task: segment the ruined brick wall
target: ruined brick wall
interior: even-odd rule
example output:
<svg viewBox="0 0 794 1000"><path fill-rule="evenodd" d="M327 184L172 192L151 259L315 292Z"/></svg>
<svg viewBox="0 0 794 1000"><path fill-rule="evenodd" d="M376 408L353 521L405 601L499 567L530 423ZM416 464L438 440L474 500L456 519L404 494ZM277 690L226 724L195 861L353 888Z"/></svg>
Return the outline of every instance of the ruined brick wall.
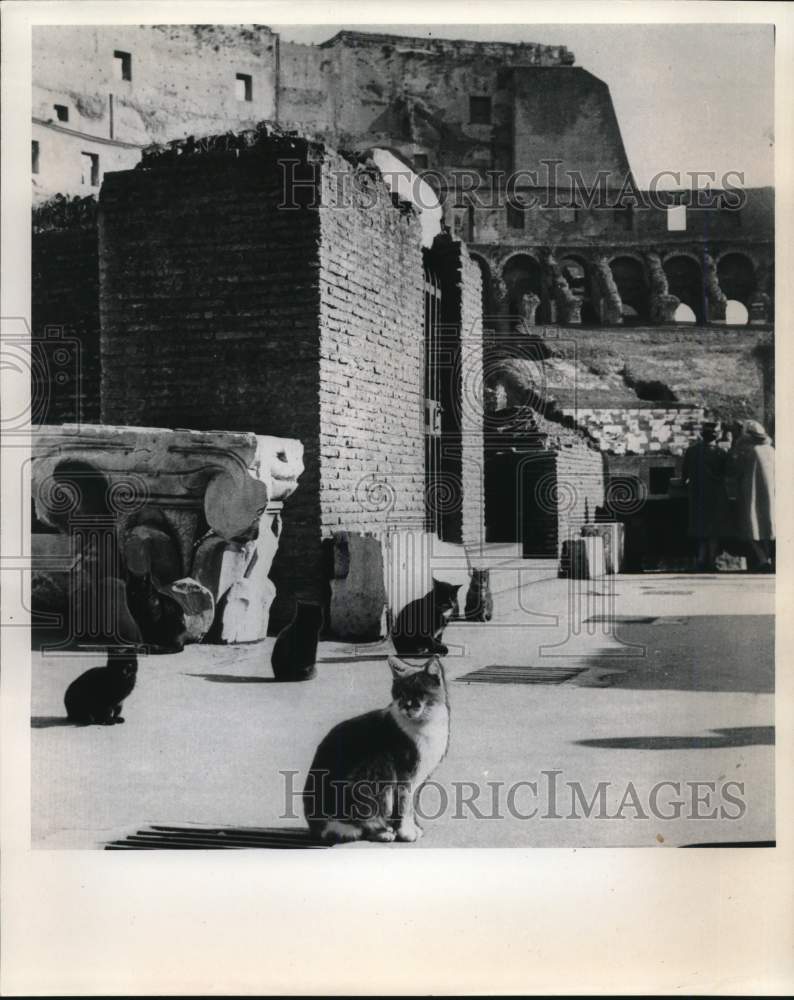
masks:
<svg viewBox="0 0 794 1000"><path fill-rule="evenodd" d="M102 192L100 217L102 348L102 420L106 423L247 431L301 439L305 448L305 471L285 510L283 535L272 577L284 593L315 593L320 572L319 477L319 339L317 334L320 294L318 268L319 214L309 206L282 211L283 176L277 161L280 155L305 160L308 145L295 141L255 149L152 159L146 168L107 176Z"/></svg>
<svg viewBox="0 0 794 1000"><path fill-rule="evenodd" d="M336 155L328 155L324 161L319 256L319 318L320 500L323 534L336 530L373 531L407 520L421 524L424 513L424 303L421 234L418 218L411 209L395 207L383 182L362 167L356 169Z"/></svg>
<svg viewBox="0 0 794 1000"><path fill-rule="evenodd" d="M42 377L41 396L34 387L32 421L37 424L56 423L97 422L100 414L99 334L99 273L96 219L96 205L93 199L62 200L40 207L33 215L31 278L31 307L32 335L39 362L35 374ZM34 405L37 397L42 405Z"/></svg>
<svg viewBox="0 0 794 1000"><path fill-rule="evenodd" d="M103 420L112 423L251 431L301 439L306 469L284 512L284 533L272 576L280 590L270 621L282 622L294 596L323 600L327 574L321 542L335 530L378 531L395 522L422 524L424 513L424 374L423 275L420 225L412 208L396 205L379 175L300 139L269 137L239 150L152 155L142 169L108 177L101 198ZM299 160L295 175L309 184L285 195L283 159ZM297 208L285 209L294 194Z"/></svg>
<svg viewBox="0 0 794 1000"><path fill-rule="evenodd" d="M604 461L602 455L583 444L577 443L556 452L555 459L557 510L557 539L559 553L563 541L579 536L582 525L595 520L596 508L604 506L605 486Z"/></svg>

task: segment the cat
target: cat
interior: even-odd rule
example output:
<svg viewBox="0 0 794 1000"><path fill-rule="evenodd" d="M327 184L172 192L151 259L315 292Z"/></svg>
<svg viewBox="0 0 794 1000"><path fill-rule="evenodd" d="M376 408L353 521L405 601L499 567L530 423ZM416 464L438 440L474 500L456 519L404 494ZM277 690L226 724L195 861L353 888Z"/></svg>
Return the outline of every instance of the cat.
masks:
<svg viewBox="0 0 794 1000"><path fill-rule="evenodd" d="M471 580L466 598L464 614L464 620L486 622L491 620L493 615L493 599L490 588L490 569L472 569Z"/></svg>
<svg viewBox="0 0 794 1000"><path fill-rule="evenodd" d="M449 620L457 615L458 610L457 595L461 586L433 579L432 589L425 596L407 604L397 616L391 632L392 639L396 652L400 655L408 656L429 653L447 654L449 649L439 640Z"/></svg>
<svg viewBox="0 0 794 1000"><path fill-rule="evenodd" d="M122 703L135 687L137 671L137 655L133 648L109 649L107 664L103 667L91 668L75 679L65 691L64 702L68 718L75 723L111 725L125 722L124 718L120 715Z"/></svg>
<svg viewBox="0 0 794 1000"><path fill-rule="evenodd" d="M281 630L276 639L271 656L271 664L276 681L302 681L314 678L317 672L315 667L318 640L323 618L321 605L297 600L295 614L291 623Z"/></svg>
<svg viewBox="0 0 794 1000"><path fill-rule="evenodd" d="M150 573L139 575L130 571L127 578L126 590L127 604L132 615L139 626L143 641L149 648L150 653L178 653L184 649L186 634L186 627L184 611L177 601L168 595L159 592Z"/></svg>
<svg viewBox="0 0 794 1000"><path fill-rule="evenodd" d="M391 705L342 722L329 732L319 745L310 768L303 794L304 814L314 840L333 843L361 840L388 842L395 840L413 842L423 835L414 819L414 796L446 754L449 737L449 707L443 668L438 656L434 656L423 665L410 665L395 657L388 658L393 678Z"/></svg>

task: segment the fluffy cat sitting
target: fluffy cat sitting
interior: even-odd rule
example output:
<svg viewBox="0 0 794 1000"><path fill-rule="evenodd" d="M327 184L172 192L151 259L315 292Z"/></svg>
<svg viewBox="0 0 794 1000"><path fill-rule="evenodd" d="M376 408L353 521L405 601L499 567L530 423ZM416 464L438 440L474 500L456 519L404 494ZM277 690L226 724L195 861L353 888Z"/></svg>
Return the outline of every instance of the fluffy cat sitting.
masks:
<svg viewBox="0 0 794 1000"><path fill-rule="evenodd" d="M77 677L67 688L64 699L68 718L75 723L87 725L92 724L111 725L125 721L120 713L123 701L135 688L137 669L137 656L134 649L109 649L107 666L92 668Z"/></svg>
<svg viewBox="0 0 794 1000"><path fill-rule="evenodd" d="M316 676L316 659L318 639L323 620L322 609L319 605L298 600L292 622L279 632L271 654L271 664L275 680L288 682L309 680Z"/></svg>
<svg viewBox="0 0 794 1000"><path fill-rule="evenodd" d="M443 668L438 658L434 656L422 666L413 666L391 656L389 662L393 677L391 705L342 722L333 728L319 745L309 772L303 794L304 813L313 839L331 843L361 840L380 841L415 841L423 834L414 817L414 796L446 754L449 734L449 710Z"/></svg>
<svg viewBox="0 0 794 1000"><path fill-rule="evenodd" d="M457 595L461 586L433 579L433 587L426 595L406 605L398 615L394 623L391 634L396 652L403 657L427 653L447 654L449 649L439 640L450 618L457 616L458 610Z"/></svg>

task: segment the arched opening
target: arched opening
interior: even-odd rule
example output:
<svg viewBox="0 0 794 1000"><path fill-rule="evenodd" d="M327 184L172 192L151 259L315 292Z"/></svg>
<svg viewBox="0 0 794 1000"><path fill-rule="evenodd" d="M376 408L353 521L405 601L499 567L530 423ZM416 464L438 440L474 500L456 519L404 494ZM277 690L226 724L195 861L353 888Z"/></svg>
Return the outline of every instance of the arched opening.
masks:
<svg viewBox="0 0 794 1000"><path fill-rule="evenodd" d="M610 268L623 305L623 323L629 324L647 321L649 317L649 295L647 281L643 265L635 259L630 257L618 257L610 262Z"/></svg>
<svg viewBox="0 0 794 1000"><path fill-rule="evenodd" d="M663 267L668 280L669 292L676 297L691 310L695 317L694 322L703 323L705 316L705 303L706 293L700 264L690 257L678 255L665 260ZM679 316L677 310L675 317ZM681 320L685 322L693 320Z"/></svg>
<svg viewBox="0 0 794 1000"><path fill-rule="evenodd" d="M747 325L749 321L749 312L747 308L741 301L734 299L728 299L725 312L725 323L729 325Z"/></svg>
<svg viewBox="0 0 794 1000"><path fill-rule="evenodd" d="M503 269L503 279L507 290L508 308L511 316L519 317L525 314L524 295L536 295L539 301L534 320L536 325L550 322L548 289L543 267L536 259L527 254L518 254L508 260Z"/></svg>
<svg viewBox="0 0 794 1000"><path fill-rule="evenodd" d="M749 307L751 299L757 288L757 282L753 263L745 254L735 253L728 253L720 259L717 266L718 278L721 289L728 299L735 301ZM726 315L726 322L730 322Z"/></svg>
<svg viewBox="0 0 794 1000"><path fill-rule="evenodd" d="M564 277L565 277L572 292L582 300L581 318L582 324L597 325L599 321L598 313L594 305L592 290L592 280L584 259L573 255L567 255L561 259L559 263Z"/></svg>
<svg viewBox="0 0 794 1000"><path fill-rule="evenodd" d="M676 308L673 318L676 323L695 323L698 321L695 313L690 306L682 302Z"/></svg>

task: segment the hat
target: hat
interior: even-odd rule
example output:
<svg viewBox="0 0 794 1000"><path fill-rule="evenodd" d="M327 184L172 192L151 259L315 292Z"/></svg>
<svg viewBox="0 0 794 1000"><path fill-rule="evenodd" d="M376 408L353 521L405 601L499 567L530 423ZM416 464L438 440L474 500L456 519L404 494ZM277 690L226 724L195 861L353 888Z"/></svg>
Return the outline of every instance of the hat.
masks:
<svg viewBox="0 0 794 1000"><path fill-rule="evenodd" d="M755 440L763 441L768 439L765 429L758 421L753 420L749 420L744 423L744 431L745 435Z"/></svg>

